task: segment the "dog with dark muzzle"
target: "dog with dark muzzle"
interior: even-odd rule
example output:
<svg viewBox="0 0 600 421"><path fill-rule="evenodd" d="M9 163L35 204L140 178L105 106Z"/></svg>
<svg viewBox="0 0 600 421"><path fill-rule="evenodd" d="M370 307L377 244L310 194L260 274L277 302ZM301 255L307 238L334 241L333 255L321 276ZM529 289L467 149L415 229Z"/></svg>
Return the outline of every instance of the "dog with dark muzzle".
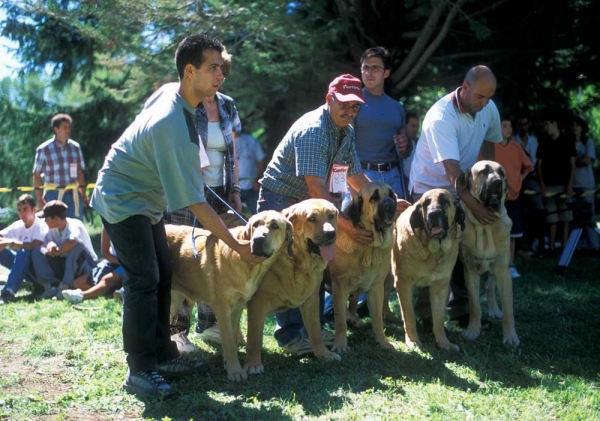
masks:
<svg viewBox="0 0 600 421"><path fill-rule="evenodd" d="M464 266L465 281L469 295L470 319L468 327L463 333L466 338L474 339L479 336L481 328L481 310L479 292L481 274L490 273L498 287L503 312L498 309L495 298L494 281L488 283L488 310L491 316L502 315L503 323L503 342L514 345L519 345L519 339L516 333L514 321L512 281L509 270L510 250L510 234L512 223L506 212L504 202L508 193L508 186L504 168L495 161L479 161L458 178L456 184L457 192L468 188L471 195L485 206L494 211L499 218L494 223L484 225L479 222L464 203L461 203L466 216L466 227L460 245L459 254Z"/></svg>
<svg viewBox="0 0 600 421"><path fill-rule="evenodd" d="M450 278L457 259L460 238L465 226L465 215L451 193L443 189L434 189L427 192L415 203L401 214L396 223L396 239L392 253L392 268L395 280L395 284L400 300L405 331L405 343L410 347L420 347L421 345L417 332L412 297L413 287L428 287L430 293L433 329L436 341L442 349L458 351L458 346L449 342L444 330L445 308L449 293Z"/></svg>
<svg viewBox="0 0 600 421"><path fill-rule="evenodd" d="M356 242L346 231L340 230L334 247L335 255L329 266L329 273L331 280L331 290L333 297L335 321L335 342L331 350L339 353L347 351L347 302L350 294L367 293L367 303L376 340L383 348L393 348L383 332L383 311L384 295L384 286L385 280L391 269L391 251L394 240L393 232L396 213L396 195L387 183L369 182L362 187L344 213L354 226L371 232L373 236L373 244L366 245Z"/></svg>

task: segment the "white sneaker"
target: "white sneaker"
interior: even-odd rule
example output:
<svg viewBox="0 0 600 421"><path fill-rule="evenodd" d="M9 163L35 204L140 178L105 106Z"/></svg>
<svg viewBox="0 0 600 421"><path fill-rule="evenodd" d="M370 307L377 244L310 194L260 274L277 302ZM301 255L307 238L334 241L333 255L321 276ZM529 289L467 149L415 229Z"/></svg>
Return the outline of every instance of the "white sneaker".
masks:
<svg viewBox="0 0 600 421"><path fill-rule="evenodd" d="M510 274L511 274L511 278L516 279L514 278L519 278L521 276L517 270L514 266L509 266Z"/></svg>
<svg viewBox="0 0 600 421"><path fill-rule="evenodd" d="M188 354L197 351L197 347L191 343L187 336L185 332L181 332L170 336L171 340L175 342L178 350L181 355Z"/></svg>
<svg viewBox="0 0 600 421"><path fill-rule="evenodd" d="M80 289L66 289L62 291L62 297L66 300L73 304L77 304L81 303L84 299L83 291Z"/></svg>
<svg viewBox="0 0 600 421"><path fill-rule="evenodd" d="M221 340L221 336L220 331L218 325L213 325L202 332L197 336L205 342L210 343L217 345L221 345L222 341Z"/></svg>

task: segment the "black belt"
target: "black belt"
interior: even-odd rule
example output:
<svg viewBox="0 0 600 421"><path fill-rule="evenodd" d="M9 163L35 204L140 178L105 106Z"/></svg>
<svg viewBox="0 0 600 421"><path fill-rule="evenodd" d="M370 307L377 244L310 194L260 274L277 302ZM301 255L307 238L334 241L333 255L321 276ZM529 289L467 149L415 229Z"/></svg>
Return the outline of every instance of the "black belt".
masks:
<svg viewBox="0 0 600 421"><path fill-rule="evenodd" d="M371 170L382 172L386 172L389 171L393 168L398 167L398 163L396 162L380 163L373 163L361 162L362 169Z"/></svg>

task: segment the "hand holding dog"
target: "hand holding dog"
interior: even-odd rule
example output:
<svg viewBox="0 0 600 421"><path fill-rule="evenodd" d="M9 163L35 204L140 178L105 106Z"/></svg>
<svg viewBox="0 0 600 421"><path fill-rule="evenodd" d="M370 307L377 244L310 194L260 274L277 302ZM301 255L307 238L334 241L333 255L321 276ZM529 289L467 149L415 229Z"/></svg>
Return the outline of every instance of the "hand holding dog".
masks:
<svg viewBox="0 0 600 421"><path fill-rule="evenodd" d="M265 261L268 257L261 257L253 255L251 251L250 242L238 242L239 246L235 251L240 255L242 259L254 265L259 264Z"/></svg>

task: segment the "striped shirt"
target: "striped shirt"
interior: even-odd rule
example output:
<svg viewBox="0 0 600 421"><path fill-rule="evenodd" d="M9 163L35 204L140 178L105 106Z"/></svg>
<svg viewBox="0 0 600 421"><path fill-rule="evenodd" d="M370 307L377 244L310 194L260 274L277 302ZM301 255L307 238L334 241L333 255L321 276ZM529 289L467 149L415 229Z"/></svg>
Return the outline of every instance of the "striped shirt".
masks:
<svg viewBox="0 0 600 421"><path fill-rule="evenodd" d="M325 104L317 109L306 114L294 123L278 146L260 181L263 187L275 193L295 198L300 201L311 197L304 176L316 176L327 181L334 163L349 166L348 173L349 177L356 175L361 171L355 147L355 135L353 127L349 125L341 129L336 126Z"/></svg>
<svg viewBox="0 0 600 421"><path fill-rule="evenodd" d="M241 124L238 113L232 98L221 93L217 92L216 96L218 107L220 127L226 142L227 148L225 155L225 188L224 199L230 198L232 193L231 188L234 183L234 170L235 166L234 155L233 132L241 134ZM201 101L195 112L196 128L206 150L207 147L208 133L208 115Z"/></svg>
<svg viewBox="0 0 600 421"><path fill-rule="evenodd" d="M77 171L85 169L85 165L83 155L79 144L71 139L67 140L67 144L64 148L61 143L54 137L39 145L36 151L33 173L43 174L45 183L53 183L62 186L78 182L78 174L72 177L70 171L70 166L72 163L77 165Z"/></svg>

